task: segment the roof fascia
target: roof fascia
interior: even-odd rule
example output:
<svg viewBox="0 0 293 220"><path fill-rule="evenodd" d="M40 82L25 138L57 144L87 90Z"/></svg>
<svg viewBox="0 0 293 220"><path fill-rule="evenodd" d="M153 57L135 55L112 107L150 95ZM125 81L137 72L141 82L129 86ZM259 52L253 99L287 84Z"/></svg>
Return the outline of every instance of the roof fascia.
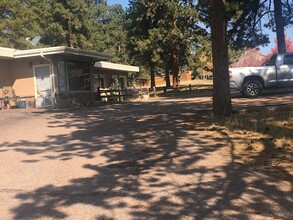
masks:
<svg viewBox="0 0 293 220"><path fill-rule="evenodd" d="M15 51L14 56L14 58L18 59L19 58L26 58L31 57L42 56L58 54L62 54L80 56L86 57L97 60L109 60L113 58L112 56L107 54L101 53L99 53L92 51L85 50L61 46L59 47L55 47L43 48L27 50L21 50Z"/></svg>
<svg viewBox="0 0 293 220"><path fill-rule="evenodd" d="M109 63L111 62L109 62L100 61L95 63L94 67L99 68L114 70L120 71L131 72L139 72L139 67L135 66L133 66L121 64Z"/></svg>
<svg viewBox="0 0 293 220"><path fill-rule="evenodd" d="M12 59L14 58L14 54L16 50L14 49L2 47L0 47L0 58L8 59Z"/></svg>

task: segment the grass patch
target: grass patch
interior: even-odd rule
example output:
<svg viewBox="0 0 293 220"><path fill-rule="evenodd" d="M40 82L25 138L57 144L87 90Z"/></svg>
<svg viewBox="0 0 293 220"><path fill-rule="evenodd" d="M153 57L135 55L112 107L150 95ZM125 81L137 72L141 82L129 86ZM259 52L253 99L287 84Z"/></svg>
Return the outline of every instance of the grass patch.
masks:
<svg viewBox="0 0 293 220"><path fill-rule="evenodd" d="M211 120L209 129L218 129L225 133L230 140L233 149L233 153L237 161L244 163L248 163L256 166L280 168L284 170L288 173L293 174L293 107L279 107L274 109L264 108L252 109L248 111L235 114L228 118L216 119Z"/></svg>
<svg viewBox="0 0 293 220"><path fill-rule="evenodd" d="M231 130L238 129L255 132L263 134L267 134L269 136L273 138L286 138L293 139L293 120L292 107L289 108L285 108L267 109L267 108L260 110L256 111L252 111L242 112L231 117L223 120L220 124L222 124L226 127Z"/></svg>

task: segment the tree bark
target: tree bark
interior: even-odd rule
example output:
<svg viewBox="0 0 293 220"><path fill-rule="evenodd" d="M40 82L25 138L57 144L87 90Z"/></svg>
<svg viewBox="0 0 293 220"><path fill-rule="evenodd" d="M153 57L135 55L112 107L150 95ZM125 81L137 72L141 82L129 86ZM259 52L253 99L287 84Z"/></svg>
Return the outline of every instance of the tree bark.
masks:
<svg viewBox="0 0 293 220"><path fill-rule="evenodd" d="M173 40L172 41L172 50L171 59L172 65L173 83L173 88L178 88L179 86L179 73L178 56L178 52L177 47L176 36L172 36ZM176 27L176 20L177 19L173 18L172 23L172 28L175 29Z"/></svg>
<svg viewBox="0 0 293 220"><path fill-rule="evenodd" d="M165 73L166 87L171 87L170 80L169 68L167 66L165 69Z"/></svg>
<svg viewBox="0 0 293 220"><path fill-rule="evenodd" d="M68 23L68 47L73 48L74 48L73 32L73 29L71 20L68 20L67 25Z"/></svg>
<svg viewBox="0 0 293 220"><path fill-rule="evenodd" d="M282 15L282 1L280 0L274 0L274 14L276 26L276 32L277 38L278 52L281 53L286 53L286 47L284 31L284 19Z"/></svg>
<svg viewBox="0 0 293 220"><path fill-rule="evenodd" d="M151 88L154 88L156 86L155 81L155 70L154 65L151 61L150 68L151 82Z"/></svg>
<svg viewBox="0 0 293 220"><path fill-rule="evenodd" d="M211 31L212 36L213 66L213 112L215 116L229 116L232 112L231 98L230 94L229 81L229 73L228 54L227 31L227 26L225 16L225 0L210 0L211 14L210 13Z"/></svg>
<svg viewBox="0 0 293 220"><path fill-rule="evenodd" d="M173 82L173 88L178 88L179 86L179 69L176 50L174 47L172 54L172 66ZM176 46L175 44L174 46Z"/></svg>

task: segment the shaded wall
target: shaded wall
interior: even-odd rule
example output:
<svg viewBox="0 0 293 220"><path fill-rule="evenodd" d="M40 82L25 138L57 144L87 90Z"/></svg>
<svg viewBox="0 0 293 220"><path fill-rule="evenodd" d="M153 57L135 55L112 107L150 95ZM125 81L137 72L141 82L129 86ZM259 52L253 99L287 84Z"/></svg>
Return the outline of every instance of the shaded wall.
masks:
<svg viewBox="0 0 293 220"><path fill-rule="evenodd" d="M26 101L28 107L35 107L35 96L34 73L34 65L48 64L48 62L41 58L26 58L22 59L15 59L6 61L1 59L0 64L0 98L3 93L3 86L11 87L14 91L16 96L17 96L22 100Z"/></svg>
<svg viewBox="0 0 293 220"><path fill-rule="evenodd" d="M17 96L24 97L34 97L35 95L34 82L33 65L35 64L39 64L38 60L29 60L23 59L25 60L14 60L11 66L11 71L10 71L12 83L12 85L14 89Z"/></svg>
<svg viewBox="0 0 293 220"><path fill-rule="evenodd" d="M7 87L12 86L11 80L10 77L10 70L9 70L10 68L9 61L6 61L0 60L0 97L3 97L3 87Z"/></svg>

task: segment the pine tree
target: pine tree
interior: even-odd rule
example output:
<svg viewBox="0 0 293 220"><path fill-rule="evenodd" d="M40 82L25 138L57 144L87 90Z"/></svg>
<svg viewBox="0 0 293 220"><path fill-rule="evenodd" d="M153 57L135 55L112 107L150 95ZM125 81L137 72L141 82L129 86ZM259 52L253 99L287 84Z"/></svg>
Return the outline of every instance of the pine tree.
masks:
<svg viewBox="0 0 293 220"><path fill-rule="evenodd" d="M96 18L96 0L25 0L21 1L15 0L5 0L0 2L1 18L1 23L0 27L1 31L1 38L0 43L20 49L35 47L27 41L25 39L29 37L33 38L34 36L41 35L41 40L39 46L66 46L87 49L94 49L93 34L95 30Z"/></svg>
<svg viewBox="0 0 293 220"><path fill-rule="evenodd" d="M211 14L211 28L212 40L213 62L213 73L214 71L213 84L214 88L213 93L213 112L215 116L228 116L232 113L232 109L230 93L228 73L228 53L227 30L227 21L225 15L226 15L225 0L210 0Z"/></svg>
<svg viewBox="0 0 293 220"><path fill-rule="evenodd" d="M91 42L92 36L94 29L93 25L95 24L95 1L73 0L52 0L50 4L51 4L51 8L49 8L52 17L48 17L51 21L46 29L45 38L45 42L47 45L50 41L56 45L65 45L69 47L81 48L86 49L93 49L93 42Z"/></svg>
<svg viewBox="0 0 293 220"><path fill-rule="evenodd" d="M269 42L268 35L263 33L261 24L257 22L260 14L264 13L265 8L260 7L260 0L225 0L225 7L227 23L227 37L229 46L239 49L246 47L248 48L252 48L256 46L264 44ZM200 19L206 26L208 29L210 26L210 6L208 1L204 0L199 0L199 4L197 6L200 13Z"/></svg>
<svg viewBox="0 0 293 220"><path fill-rule="evenodd" d="M130 1L130 8L128 12L129 22L129 37L130 41L129 46L132 52L132 56L137 60L149 67L151 74L151 85L154 86L154 72L159 68L165 70L166 80L168 87L168 75L170 68L173 75L173 86L176 87L179 85L179 71L186 65L188 65L193 47L194 33L194 29L197 17L195 8L190 5L190 1L165 1L161 0L155 1L148 1L137 0L133 1Z"/></svg>
<svg viewBox="0 0 293 220"><path fill-rule="evenodd" d="M157 61L156 46L157 44L151 41L150 30L156 27L158 21L153 17L153 13L149 10L148 6L155 3L154 1L150 1L146 2L139 0L132 0L129 2L130 6L127 15L128 21L127 25L128 33L128 48L130 52L130 56L138 63L139 63L145 67L150 70L151 80L151 87L155 87L155 64Z"/></svg>
<svg viewBox="0 0 293 220"><path fill-rule="evenodd" d="M25 2L17 0L4 0L0 2L0 46L21 49L25 49L29 47L30 43L25 39L32 34L34 28L30 20L32 13L26 6Z"/></svg>
<svg viewBox="0 0 293 220"><path fill-rule="evenodd" d="M129 63L128 55L126 49L126 44L127 40L126 36L127 32L125 28L126 18L126 13L120 4L116 4L112 6L108 6L106 1L99 1L97 4L97 12L96 14L97 18L95 32L94 34L95 50L104 52L113 55L114 57L111 61L118 63Z"/></svg>

